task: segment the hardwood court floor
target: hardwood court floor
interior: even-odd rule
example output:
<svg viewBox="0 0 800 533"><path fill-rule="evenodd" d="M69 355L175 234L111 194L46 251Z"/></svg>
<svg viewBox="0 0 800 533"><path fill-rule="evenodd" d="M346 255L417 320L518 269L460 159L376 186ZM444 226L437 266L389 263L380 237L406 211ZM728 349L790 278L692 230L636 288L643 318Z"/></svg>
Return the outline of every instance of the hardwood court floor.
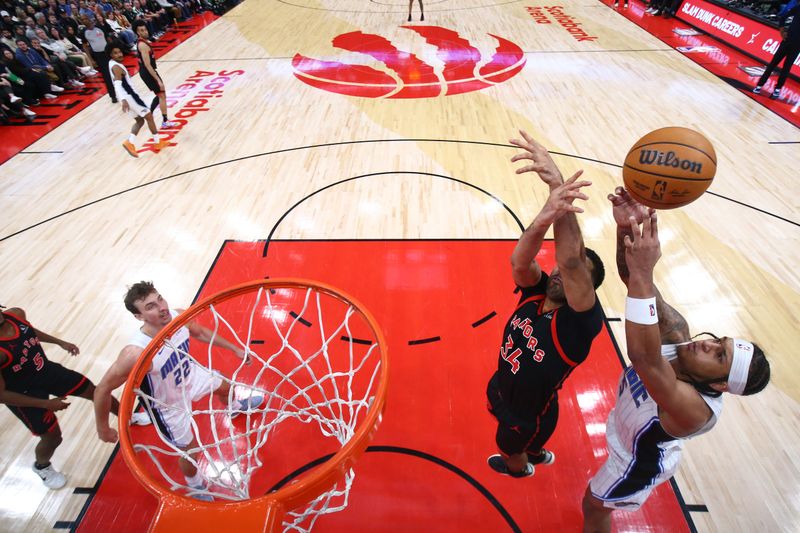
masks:
<svg viewBox="0 0 800 533"><path fill-rule="evenodd" d="M293 73L292 59L298 54L321 61L360 64L399 80L373 57L332 47L332 38L355 31L381 36L442 72L444 61L418 33L405 28L405 0L366 2L355 0L248 0L158 62L185 122L164 151L131 159L120 148L131 122L106 100L100 100L29 148L39 154L19 154L2 166L0 257L3 275L2 304L24 307L37 327L77 343L83 351L76 360L49 346L48 355L98 380L137 325L120 303L126 284L151 278L175 308L190 303L225 239L516 238L520 229L502 203L527 225L545 199L545 189L535 176L515 176L507 139L523 127L550 149L566 174L582 167L593 183L581 222L586 242L605 258L610 276L598 293L609 316L621 316L625 289L614 277L614 229L605 195L621 181L619 165L633 141L657 127L680 125L700 130L716 147L720 168L710 193L688 207L661 215L664 254L656 276L664 297L682 311L694 330L746 336L762 345L773 363L773 385L753 399L726 398L724 416L715 431L688 444L677 482L687 503L707 506L708 512L690 513L699 531L797 531L799 458L793 451L799 435L800 367L795 356L799 296L797 171L799 131L597 1L571 0L560 5L594 41L578 41L552 18L550 24L536 24L523 2L495 0L430 2L424 25L453 31L479 49L482 63L491 63L500 36L523 50L525 63L519 73L497 85L461 94L420 99L347 97L302 83ZM66 439L53 461L69 475L68 489L48 493L29 470L34 442L5 409L0 416L5 453L0 461L0 530L49 531L57 520L75 520L86 499L71 489L93 486L113 448L96 440L90 404L77 401L60 418ZM335 187L325 188L352 177L391 172L389 180L352 180ZM218 77L216 91L212 98L198 97L198 92Z"/></svg>

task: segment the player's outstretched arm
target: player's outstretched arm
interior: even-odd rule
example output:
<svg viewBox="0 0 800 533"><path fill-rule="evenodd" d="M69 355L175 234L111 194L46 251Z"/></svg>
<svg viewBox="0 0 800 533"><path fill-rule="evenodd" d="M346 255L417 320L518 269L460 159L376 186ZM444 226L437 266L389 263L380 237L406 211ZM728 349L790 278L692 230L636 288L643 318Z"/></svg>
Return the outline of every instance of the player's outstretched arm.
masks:
<svg viewBox="0 0 800 533"><path fill-rule="evenodd" d="M626 301L626 317L625 328L629 359L648 392L662 412L662 424L665 430L674 436L684 436L692 433L704 425L712 414L708 406L691 386L678 380L673 368L661 355L661 336L656 308L656 290L653 278L654 267L661 255L656 214L652 212L645 217L640 228L636 223L635 217L630 218L631 235L625 237L626 259L630 275L628 283L628 297Z"/></svg>
<svg viewBox="0 0 800 533"><path fill-rule="evenodd" d="M608 198L612 205L612 214L617 226L616 233L616 262L620 278L627 286L629 275L626 259L626 248L624 242L625 236L632 237L630 217L634 218L637 225L642 224L645 218L655 211L635 201L623 187L617 187L613 194L609 194ZM656 285L656 300L662 344L673 344L688 341L690 337L688 324L683 316L669 304L665 302Z"/></svg>
<svg viewBox="0 0 800 533"><path fill-rule="evenodd" d="M564 196L563 201L568 202L571 209L566 209L564 215L556 219L553 226L556 261L560 272L566 298L569 306L576 311L581 312L591 309L595 305L596 297L590 270L587 266L585 249L581 231L577 220L576 213L582 213L583 209L572 205L575 199L588 200L587 196L580 192L580 188L592 185L590 181L576 181L583 171L579 171L562 185L551 192L551 198L555 193L563 192Z"/></svg>
<svg viewBox="0 0 800 533"><path fill-rule="evenodd" d="M525 230L519 240L511 256L512 276L516 285L520 287L531 287L537 284L541 278L541 268L536 259L541 247L546 233L551 225L537 217Z"/></svg>
<svg viewBox="0 0 800 533"><path fill-rule="evenodd" d="M583 210L571 204L576 198L587 199L580 191L581 187L589 185L589 182L577 182L580 172L565 183L560 171L545 148L524 131L520 130L522 139L511 139L510 143L523 149L523 153L517 154L512 158L512 162L529 161L530 163L516 170L517 175L534 171L550 189L551 193L545 205L530 226L525 230L512 254L512 272L516 285L523 287L535 285L541 278L541 269L535 259L539 252L547 230L560 218L575 212L581 212Z"/></svg>
<svg viewBox="0 0 800 533"><path fill-rule="evenodd" d="M204 343L213 345L232 351L240 358L244 359L245 355L244 351L242 347L228 340L218 333L215 337L213 331L193 321L187 324L187 326L192 337Z"/></svg>
<svg viewBox="0 0 800 533"><path fill-rule="evenodd" d="M78 355L79 351L78 347L75 344L64 341L42 331L34 327L34 331L41 342L45 342L55 344L61 347L72 355ZM27 322L27 317L25 311L20 308L11 308L5 311Z"/></svg>
<svg viewBox="0 0 800 533"><path fill-rule="evenodd" d="M96 426L98 436L102 441L113 443L118 441L118 432L109 426L109 416L113 402L112 391L124 384L128 378L142 352L141 348L129 344L122 350L117 359L107 371L95 389L93 401L94 405Z"/></svg>

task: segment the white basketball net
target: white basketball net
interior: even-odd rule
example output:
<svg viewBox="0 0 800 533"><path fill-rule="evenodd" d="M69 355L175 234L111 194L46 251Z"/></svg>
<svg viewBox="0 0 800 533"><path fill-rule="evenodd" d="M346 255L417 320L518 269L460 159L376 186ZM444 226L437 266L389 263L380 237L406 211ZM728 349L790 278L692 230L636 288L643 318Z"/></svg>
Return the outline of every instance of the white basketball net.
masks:
<svg viewBox="0 0 800 533"><path fill-rule="evenodd" d="M242 500L261 496L265 493L251 494L251 483L273 451L267 446L279 425L289 420L316 427L320 438L336 451L350 439L371 405L381 370L380 348L374 336L366 341L353 339L351 320L354 316L363 333L366 320L353 306L311 288L266 290L262 287L249 296L256 298L248 309L236 308L242 327L233 326L212 304L205 313L213 319L212 338L206 350L205 365L197 360L198 341L192 340L194 357L167 338L163 345L183 369L185 360L190 368L179 384L169 383L174 395L167 399L163 393L134 389L152 419L189 420L180 443L184 447L192 440L190 448L182 449L166 435L163 424L153 424L161 443L134 443L134 449L150 458L172 491L176 491L198 499L211 496L216 500ZM283 521L284 531L309 532L320 515L340 511L347 506L354 474L351 469L342 480L308 504L304 510L288 511ZM210 394L208 385L200 396L196 384L199 378L208 379L209 371L231 386L226 403ZM189 487L175 465L178 458L184 458L197 467L206 486L202 488ZM247 365L228 350L212 346L219 337L227 339L247 353L252 363ZM213 370L214 357L238 361L238 366L229 378ZM262 331L269 329L273 338L262 346L251 344L254 325L260 321ZM303 308L290 315L285 303L287 291L292 291ZM263 396L263 403L255 409L243 410L241 402L253 401L255 396ZM332 307L341 317L323 317L323 310L329 311ZM258 352L271 344L277 347L270 354ZM174 422L165 424L176 435ZM235 422L231 422L231 414L240 413ZM312 336L314 347L307 346ZM331 320L338 325L330 329Z"/></svg>

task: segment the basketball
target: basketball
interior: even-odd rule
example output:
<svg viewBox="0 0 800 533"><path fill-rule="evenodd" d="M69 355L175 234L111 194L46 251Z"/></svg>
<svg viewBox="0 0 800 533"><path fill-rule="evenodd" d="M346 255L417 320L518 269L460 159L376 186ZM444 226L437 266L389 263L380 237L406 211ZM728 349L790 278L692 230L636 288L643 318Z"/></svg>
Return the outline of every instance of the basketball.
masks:
<svg viewBox="0 0 800 533"><path fill-rule="evenodd" d="M633 198L645 205L657 209L672 209L686 205L700 197L710 185L716 173L716 156L713 146L703 135L693 130L681 127L666 127L652 131L637 141L626 156L623 169L623 179L625 187Z"/></svg>

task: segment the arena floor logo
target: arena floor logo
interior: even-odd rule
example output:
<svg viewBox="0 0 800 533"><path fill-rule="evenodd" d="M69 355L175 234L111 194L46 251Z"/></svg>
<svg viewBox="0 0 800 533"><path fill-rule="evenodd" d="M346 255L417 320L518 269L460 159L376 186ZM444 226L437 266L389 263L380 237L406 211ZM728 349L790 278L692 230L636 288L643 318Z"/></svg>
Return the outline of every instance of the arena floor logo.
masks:
<svg viewBox="0 0 800 533"><path fill-rule="evenodd" d="M490 61L484 61L480 51L455 31L437 26L400 26L421 36L427 44L437 47L437 58L445 65L440 71L413 54L399 49L385 37L356 31L336 36L331 43L339 49L365 54L383 63L395 76L366 65L349 64L336 61L323 61L296 54L292 61L295 76L306 84L331 92L351 96L371 98L428 98L465 93L479 90L504 82L518 73L525 64L524 54L519 46L501 37L488 34L499 42Z"/></svg>

